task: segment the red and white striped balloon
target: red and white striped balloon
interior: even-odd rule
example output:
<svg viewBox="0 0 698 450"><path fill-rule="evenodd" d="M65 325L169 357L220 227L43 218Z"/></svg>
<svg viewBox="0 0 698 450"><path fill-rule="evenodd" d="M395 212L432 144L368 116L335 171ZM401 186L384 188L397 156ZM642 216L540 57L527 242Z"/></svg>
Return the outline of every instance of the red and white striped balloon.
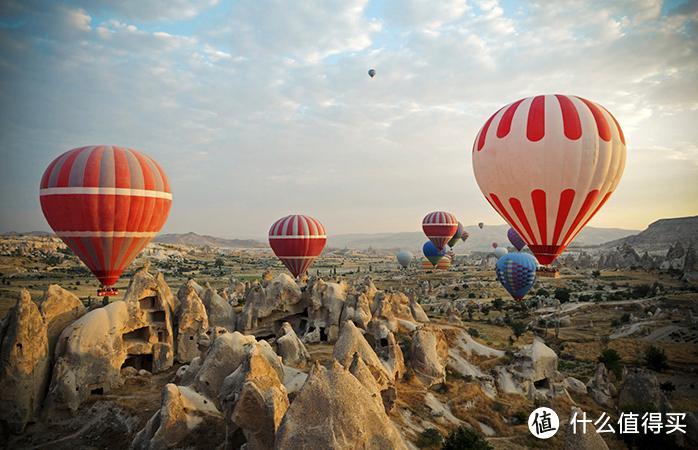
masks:
<svg viewBox="0 0 698 450"><path fill-rule="evenodd" d="M306 272L316 257L320 255L326 243L326 234L324 226L316 219L305 215L289 215L278 220L272 225L269 231L269 243L275 254L295 277L298 277Z"/></svg>
<svg viewBox="0 0 698 450"><path fill-rule="evenodd" d="M488 119L475 139L472 154L474 173L479 187L490 204L516 231L524 240L541 264L550 264L571 242L579 232L604 204L618 185L625 166L626 153L625 138L617 121L605 108L591 101L574 96L556 95L541 95L520 100L505 106Z"/></svg>
<svg viewBox="0 0 698 450"><path fill-rule="evenodd" d="M425 216L422 222L422 227L425 234L437 248L440 252L444 247L457 231L458 227L458 222L456 218L453 214L443 211L430 212Z"/></svg>
<svg viewBox="0 0 698 450"><path fill-rule="evenodd" d="M43 174L40 185L40 201L43 212L50 226L66 244L87 266L105 287L114 285L123 271L163 226L167 218L172 200L172 196L167 178L164 172L154 160L136 150L112 146L88 146L70 150L53 160Z"/></svg>

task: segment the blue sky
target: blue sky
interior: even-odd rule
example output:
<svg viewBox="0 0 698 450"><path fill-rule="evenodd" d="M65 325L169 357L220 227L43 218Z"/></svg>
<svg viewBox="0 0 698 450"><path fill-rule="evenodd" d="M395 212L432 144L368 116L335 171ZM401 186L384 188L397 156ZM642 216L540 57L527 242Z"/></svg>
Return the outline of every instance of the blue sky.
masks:
<svg viewBox="0 0 698 450"><path fill-rule="evenodd" d="M174 206L164 231L262 237L275 219L290 212L311 213L335 233L419 230L420 217L432 209L450 209L465 223L502 222L482 197L472 175L470 147L483 121L501 106L522 97L548 92L581 95L603 104L618 118L628 139L628 163L618 191L589 225L642 228L657 218L698 214L698 59L696 55L697 2L674 1L505 2L448 0L439 2L383 0L305 1L126 0L121 2L95 1L7 1L0 6L0 98L1 102L0 231L47 229L38 204L38 181L46 165L57 155L73 147L103 143L133 147L151 155L165 168L174 190ZM379 72L372 81L365 73L372 66Z"/></svg>

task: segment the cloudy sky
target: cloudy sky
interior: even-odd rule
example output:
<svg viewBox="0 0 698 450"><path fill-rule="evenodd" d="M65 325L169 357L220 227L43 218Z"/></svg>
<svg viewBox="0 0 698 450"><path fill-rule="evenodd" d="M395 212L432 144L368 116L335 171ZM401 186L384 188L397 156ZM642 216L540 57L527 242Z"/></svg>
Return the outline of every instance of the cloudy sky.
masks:
<svg viewBox="0 0 698 450"><path fill-rule="evenodd" d="M56 155L75 147L94 144L129 146L153 156L165 169L173 186L174 204L165 231L206 233L222 236L262 237L276 218L295 211L318 217L332 233L419 230L422 216L432 209L452 210L465 224L502 222L482 196L474 180L469 152L478 129L494 110L521 97L547 93L575 94L597 101L612 112L623 127L628 144L628 164L617 192L589 225L641 229L654 219L698 214L698 2L641 0L570 2L349 0L328 1L224 0L2 1L0 8L0 152L0 231L48 229L38 205L38 182L46 166ZM366 75L369 67L379 72L373 80Z"/></svg>

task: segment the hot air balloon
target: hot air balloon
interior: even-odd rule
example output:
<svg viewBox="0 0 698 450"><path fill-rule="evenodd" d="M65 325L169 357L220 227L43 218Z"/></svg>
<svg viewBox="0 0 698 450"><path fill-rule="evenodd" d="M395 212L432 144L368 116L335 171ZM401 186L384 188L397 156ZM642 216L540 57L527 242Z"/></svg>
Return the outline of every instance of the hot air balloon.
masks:
<svg viewBox="0 0 698 450"><path fill-rule="evenodd" d="M407 268L410 264L413 259L413 255L412 253L408 251L403 250L398 252L396 256L398 262L403 268Z"/></svg>
<svg viewBox="0 0 698 450"><path fill-rule="evenodd" d="M436 266L439 261L445 256L445 250L440 250L435 246L433 242L427 241L423 246L423 253L426 258L431 262L433 266Z"/></svg>
<svg viewBox="0 0 698 450"><path fill-rule="evenodd" d="M469 238L469 234L468 232L464 230L461 236L461 240L464 242Z"/></svg>
<svg viewBox="0 0 698 450"><path fill-rule="evenodd" d="M483 222L479 222L478 225L478 226L481 230L482 228L483 230L484 224Z"/></svg>
<svg viewBox="0 0 698 450"><path fill-rule="evenodd" d="M376 75L376 73L375 69L371 69L368 71L368 75L372 78Z"/></svg>
<svg viewBox="0 0 698 450"><path fill-rule="evenodd" d="M508 233L507 231L507 236L510 242L517 250L517 251L521 251L526 244L525 242L513 228L509 228Z"/></svg>
<svg viewBox="0 0 698 450"><path fill-rule="evenodd" d="M457 242L462 238L463 233L465 233L463 226L459 220L456 232L454 233L452 238L447 243L449 247L454 247Z"/></svg>
<svg viewBox="0 0 698 450"><path fill-rule="evenodd" d="M500 258L505 255L508 254L508 250L506 248L502 247L498 247L494 249L494 253L497 258Z"/></svg>
<svg viewBox="0 0 698 450"><path fill-rule="evenodd" d="M425 234L434 244L438 250L442 250L458 229L458 222L453 214L442 211L430 212L425 216L422 223L422 227Z"/></svg>
<svg viewBox="0 0 698 450"><path fill-rule="evenodd" d="M498 243L494 242L491 244L492 248L496 249L498 247Z"/></svg>
<svg viewBox="0 0 698 450"><path fill-rule="evenodd" d="M324 226L316 219L309 216L296 214L286 216L276 221L270 228L268 237L271 248L276 255L293 275L297 278L306 272L316 257L320 255L326 243L326 234Z"/></svg>
<svg viewBox="0 0 698 450"><path fill-rule="evenodd" d="M102 285L97 295L104 296L117 295L118 291L112 287L125 269L158 232L166 221L172 201L170 186L165 173L153 159L133 149L104 145L72 149L53 160L44 172L40 185L40 202L45 218L53 230L92 272Z"/></svg>
<svg viewBox="0 0 698 450"><path fill-rule="evenodd" d="M602 106L579 97L560 95L541 95L520 100L505 106L488 119L475 140L472 152L474 174L481 190L490 204L523 239L541 264L550 264L566 248L579 232L604 204L618 185L625 165L626 149L623 132L614 117Z"/></svg>
<svg viewBox="0 0 698 450"><path fill-rule="evenodd" d="M440 260L434 265L428 261L422 261L422 268L426 270L432 269L443 270L447 270L451 267L452 263L450 258L445 257Z"/></svg>
<svg viewBox="0 0 698 450"><path fill-rule="evenodd" d="M503 286L511 295L516 300L521 300L531 288L535 281L537 264L534 257L526 253L517 252L504 255L497 261L495 270L497 278Z"/></svg>

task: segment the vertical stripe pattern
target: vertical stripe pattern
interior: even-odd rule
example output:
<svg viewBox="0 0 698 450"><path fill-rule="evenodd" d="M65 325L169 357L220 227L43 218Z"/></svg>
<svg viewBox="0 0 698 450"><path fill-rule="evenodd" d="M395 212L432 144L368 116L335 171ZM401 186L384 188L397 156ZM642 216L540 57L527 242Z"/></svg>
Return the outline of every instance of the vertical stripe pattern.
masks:
<svg viewBox="0 0 698 450"><path fill-rule="evenodd" d="M288 215L276 221L270 228L268 237L270 245L275 254L295 277L298 277L306 272L312 263L322 252L326 243L326 234L324 226L316 219L305 215Z"/></svg>
<svg viewBox="0 0 698 450"><path fill-rule="evenodd" d="M88 267L104 286L112 286L126 268L163 226L167 218L172 200L169 184L165 175L156 162L149 157L132 149L104 145L77 148L64 153L49 164L40 181L40 199L42 210L50 226L66 244Z"/></svg>
<svg viewBox="0 0 698 450"><path fill-rule="evenodd" d="M472 150L473 168L478 185L488 201L526 243L541 264L550 264L571 242L608 199L617 186L623 173L626 157L625 137L616 119L603 107L591 101L579 97L563 95L540 95L519 100L504 107L487 120L475 139Z"/></svg>
<svg viewBox="0 0 698 450"><path fill-rule="evenodd" d="M430 213L425 216L422 222L422 227L425 234L434 244L440 252L448 242L458 230L458 222L456 218L453 214L443 211L436 211Z"/></svg>

